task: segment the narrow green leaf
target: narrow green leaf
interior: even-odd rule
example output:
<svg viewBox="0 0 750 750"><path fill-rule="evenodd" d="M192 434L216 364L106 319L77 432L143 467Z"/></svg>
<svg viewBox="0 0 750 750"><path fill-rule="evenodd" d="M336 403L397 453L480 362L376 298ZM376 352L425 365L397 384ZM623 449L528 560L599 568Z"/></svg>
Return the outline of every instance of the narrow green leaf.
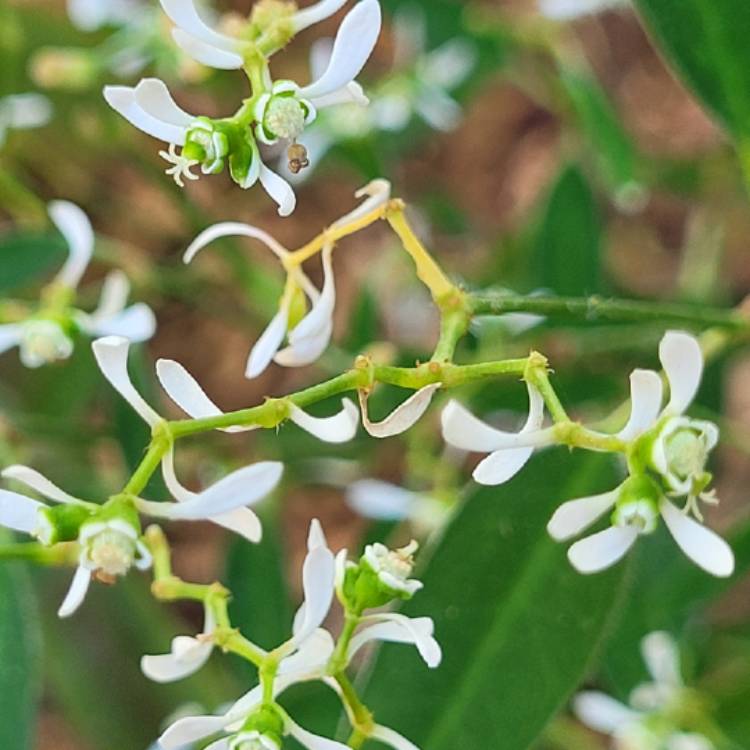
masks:
<svg viewBox="0 0 750 750"><path fill-rule="evenodd" d="M536 241L537 285L563 295L576 296L599 292L601 229L600 218L593 194L584 177L576 167L570 166L564 170L553 187Z"/></svg>
<svg viewBox="0 0 750 750"><path fill-rule="evenodd" d="M394 645L382 650L366 692L366 703L375 710L376 719L403 732L418 745L433 750L481 750L526 750L583 679L623 594L626 565L590 578L577 574L566 559L565 548L549 539L545 526L556 506L568 498L612 488L618 477L609 458L554 449L538 457L516 479L498 488L482 488L468 499L438 545L422 577L426 588L403 609L409 615L428 614L435 618L437 637L444 649L444 661L437 670L429 671L413 652Z"/></svg>

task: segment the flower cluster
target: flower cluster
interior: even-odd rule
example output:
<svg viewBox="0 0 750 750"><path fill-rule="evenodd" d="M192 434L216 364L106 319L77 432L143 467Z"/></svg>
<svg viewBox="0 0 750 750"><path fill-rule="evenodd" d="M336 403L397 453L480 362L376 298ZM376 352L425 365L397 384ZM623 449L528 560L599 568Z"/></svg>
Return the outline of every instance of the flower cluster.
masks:
<svg viewBox="0 0 750 750"><path fill-rule="evenodd" d="M200 166L202 174L216 174L227 168L234 182L246 190L259 181L278 206L279 214L286 217L295 209L296 198L288 182L265 165L258 144L287 143L290 168L298 171L309 162L305 150L297 141L321 109L349 102L366 104L367 100L355 79L371 54L380 31L381 15L378 0L361 0L342 21L325 67L311 83L302 85L290 80L271 80L268 59L300 31L332 15L344 5L345 0L321 0L312 6L297 10L294 4L262 0L256 4L246 24L233 35L218 32L205 23L191 0L161 0L162 8L175 26L173 33L174 40L185 53L204 65L221 69L245 69L253 90L234 115L217 119L189 114L175 103L164 83L157 79L144 79L135 87L107 86L104 91L106 101L135 127L168 144L168 150L159 152L171 165L167 171L179 186L198 177L191 169Z"/></svg>
<svg viewBox="0 0 750 750"><path fill-rule="evenodd" d="M14 321L0 325L0 353L17 346L23 365L33 368L70 357L74 349L74 339L81 334L93 337L111 335L123 336L133 342L142 342L151 338L155 330L155 318L151 309L142 302L126 307L130 287L127 277L119 270L113 271L105 278L98 307L90 314L74 307L76 290L87 268L93 254L95 239L93 230L87 217L79 207L67 201L54 201L48 206L51 219L66 241L68 258L54 279L44 290L39 306L31 310L21 303L10 307L8 317Z"/></svg>
<svg viewBox="0 0 750 750"><path fill-rule="evenodd" d="M641 651L652 681L637 686L630 695L629 707L603 693L591 691L579 693L573 703L574 712L582 722L593 729L612 737L615 750L715 750L715 745L701 733L687 730L687 726L696 723L696 702L694 693L685 685L681 673L679 651L676 643L668 633L659 631L648 634L641 642Z"/></svg>
<svg viewBox="0 0 750 750"><path fill-rule="evenodd" d="M567 554L578 571L589 574L606 568L623 558L639 536L653 533L661 517L680 548L695 563L713 575L726 578L735 570L733 552L727 543L703 525L699 503L716 504L715 492L707 490L713 476L706 469L710 453L718 441L719 432L716 424L684 415L699 389L703 368L703 359L699 343L691 334L670 330L661 341L659 355L669 386L669 402L663 407L662 378L654 371L638 369L631 374L631 412L627 424L615 437L617 446L609 447L612 436L586 431L596 450L617 450L627 458L628 478L616 488L603 494L570 500L559 507L547 526L551 536L560 542L576 536L611 510L612 527L574 543ZM511 478L526 464L535 449L568 442L571 432L581 427L569 422L544 428L544 400L538 388L528 380L530 407L526 423L519 433L500 432L477 419L456 402L449 403L442 415L443 435L449 443L465 450L490 453L473 471L476 482L497 486ZM682 499L685 507L677 509L671 499Z"/></svg>
<svg viewBox="0 0 750 750"><path fill-rule="evenodd" d="M320 525L316 519L310 525L307 553L302 572L304 600L294 619L292 636L270 653L263 653L261 668L273 663L272 677L248 692L221 714L183 717L171 724L158 740L162 750L175 750L220 733L220 738L207 747L277 750L282 746L282 737L289 735L311 750L344 750L347 745L312 733L299 726L276 701L277 697L294 684L316 680L322 681L338 693L341 689L335 677L369 644L387 641L414 645L428 666L435 669L441 661L441 648L433 636L434 625L430 617L411 618L392 612L364 613L398 599L408 599L422 587L419 581L411 579L415 542L402 550L391 551L381 545L368 546L359 562L348 561L346 549L333 556ZM203 633L199 637L179 636L173 640L169 654L143 656L142 669L147 676L159 682L169 682L192 674L204 665L220 635L211 613L207 610ZM347 628L337 642L324 627L335 593L353 626ZM366 729L367 735L399 750L415 750L411 743L392 729L375 724Z"/></svg>

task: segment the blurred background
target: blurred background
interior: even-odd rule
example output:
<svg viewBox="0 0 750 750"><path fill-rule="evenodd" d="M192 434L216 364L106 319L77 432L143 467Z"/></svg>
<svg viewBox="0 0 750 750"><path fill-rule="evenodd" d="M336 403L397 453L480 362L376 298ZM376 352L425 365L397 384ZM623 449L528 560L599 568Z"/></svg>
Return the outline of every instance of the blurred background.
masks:
<svg viewBox="0 0 750 750"><path fill-rule="evenodd" d="M0 97L32 91L45 97L50 116L34 129L8 129L0 153L0 296L31 301L64 259L64 244L47 222L45 203L61 197L84 207L97 233L96 257L81 286L80 308L92 309L106 271L122 267L133 282L132 299L146 301L156 312L159 330L131 361L140 386L162 413L182 416L157 389L152 364L159 357L175 358L189 369L221 408L236 410L340 373L360 352L403 365L430 357L438 321L406 255L382 223L343 241L336 255L337 305L334 344L318 364L298 371L273 367L255 381L242 378L248 350L273 314L284 278L269 252L248 240L219 242L187 268L180 259L187 244L207 224L227 220L255 223L294 249L355 204L353 192L372 178L385 176L408 205L413 225L449 273L468 287L572 295L595 294L729 306L741 304L750 289L750 212L733 150L720 129L668 70L629 4L571 20L546 17L534 1L383 0L386 24L375 52L359 79L373 102L368 110L330 110L310 129L312 165L297 183L298 209L284 220L260 188L242 191L225 175L205 177L180 191L164 173L158 142L138 132L107 106L100 93L104 83L134 83L146 73L163 77L183 109L215 116L234 111L248 90L241 73L206 70L180 56L170 39L168 22L155 0L135 1L126 15L91 29L57 0L5 0L0 7ZM425 538L441 524L465 487L472 459L447 452L439 436L439 404L403 438L377 442L364 436L335 450L288 425L273 434L199 437L180 444L178 469L186 485L197 488L247 460L281 458L287 465L284 489L261 509L267 534L259 547L234 542L212 526L172 524L176 571L194 581L225 580L235 592L234 619L264 647L285 639L299 591L299 569L309 518L321 517L333 548L357 549L365 540ZM20 613L38 611L43 643L38 672L41 706L33 742L22 736L8 750L146 750L165 718L189 702L210 711L242 690L250 674L230 658L215 657L201 675L173 686L153 686L138 671L141 654L163 652L172 635L200 626L200 610L159 605L147 596L147 580L133 575L113 588L96 587L79 616L61 623L54 615L70 573L15 569L13 575L30 577L38 597L22 600ZM116 490L137 463L148 438L146 428L98 375L87 342L80 340L70 361L34 370L24 368L13 351L0 357L0 461L32 464L74 494L95 498ZM652 366L663 327L582 325L510 318L477 324L459 350L459 362L525 354L532 347L549 355L561 393L576 418L603 419L627 394L627 373L635 366ZM750 588L741 582L700 601L682 627L695 676L715 704L719 721L739 747L750 747ZM725 437L715 464L721 507L708 518L721 531L742 527L750 471L750 358L732 347L710 364L695 414L718 421ZM347 500L347 486L366 477L393 483L429 500L429 511L408 521L364 519ZM522 420L526 390L504 379L462 394L474 409L512 427ZM303 33L273 62L274 75L306 82L311 44L322 35L333 35L343 14ZM322 689L293 690L294 713L312 729L336 724L335 700ZM563 710L542 747L580 749L607 747L599 737L575 726ZM617 685L616 668L638 670L637 634L620 641L597 681ZM379 419L404 397L394 389L380 388L371 401L371 413ZM250 0L217 1L212 9L224 19L249 12ZM12 704L6 700L0 724L13 725ZM151 497L164 497L164 488L153 482Z"/></svg>

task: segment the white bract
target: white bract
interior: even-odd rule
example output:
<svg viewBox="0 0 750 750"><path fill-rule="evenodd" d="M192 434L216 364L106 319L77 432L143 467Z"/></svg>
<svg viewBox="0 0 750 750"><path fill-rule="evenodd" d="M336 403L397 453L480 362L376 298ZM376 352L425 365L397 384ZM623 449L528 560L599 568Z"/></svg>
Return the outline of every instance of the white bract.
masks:
<svg viewBox="0 0 750 750"><path fill-rule="evenodd" d="M259 502L274 489L280 480L283 468L279 462L267 461L246 466L231 473L201 492L195 493L182 486L175 475L173 446L169 445L161 463L162 472L167 487L177 502L173 503L152 502L136 498L136 505L140 511L152 516L178 520L208 520L243 536L250 541L258 542L261 537L261 526L257 515L248 507ZM127 365L129 342L121 337L109 336L94 342L93 349L96 360L103 375L118 392L153 430L163 429L164 420L148 405L135 388L128 374Z"/></svg>
<svg viewBox="0 0 750 750"><path fill-rule="evenodd" d="M677 544L690 559L711 574L722 577L730 576L734 569L734 557L731 549L723 539L702 525L698 501L716 503L715 495L704 491L712 476L705 470L709 452L718 441L718 428L711 423L683 416L699 388L704 361L697 340L688 333L670 330L663 338L659 348L660 359L670 386L670 399L662 410L662 380L654 371L636 370L631 375L631 413L627 424L617 436L628 443L631 462L642 462L641 470L612 491L566 502L557 509L548 526L549 533L558 541L573 538L613 508L612 526L575 543L567 553L572 563L580 572L592 573L610 566L623 557L640 535L653 532L661 516ZM685 508L679 511L668 497L685 497Z"/></svg>
<svg viewBox="0 0 750 750"><path fill-rule="evenodd" d="M702 734L686 731L675 717L679 716L684 703L690 701L680 673L679 653L676 644L670 635L662 631L649 634L642 640L641 648L645 663L653 681L639 686L631 693L629 705L625 705L603 693L592 691L583 692L577 695L573 703L574 712L582 722L591 728L612 737L615 750L714 750L714 744Z"/></svg>
<svg viewBox="0 0 750 750"><path fill-rule="evenodd" d="M0 97L0 147L4 144L9 130L18 129L31 129L44 126L49 122L52 116L52 105L45 96L35 93L23 93Z"/></svg>
<svg viewBox="0 0 750 750"><path fill-rule="evenodd" d="M123 336L134 342L149 340L155 331L155 318L152 310L142 302L126 307L130 284L122 271L113 271L105 279L98 308L91 314L71 308L67 304L50 309L42 306L37 314L24 321L0 325L0 353L15 346L19 347L20 358L25 367L34 368L70 357L74 349L73 335L79 331L93 337L114 334ZM87 268L93 253L95 237L89 219L79 207L67 201L52 201L48 207L50 218L65 239L68 256L63 266L50 284L50 289L65 295L73 295Z"/></svg>
<svg viewBox="0 0 750 750"><path fill-rule="evenodd" d="M225 222L212 226L201 232L186 250L183 258L186 263L191 262L199 251L215 240L227 236L243 236L258 240L265 244L279 260L288 274L277 312L250 352L246 366L246 378L258 377L272 361L286 367L298 367L310 364L318 359L329 345L333 328L333 318L336 296L332 259L333 245L328 243L321 252L324 279L322 290L318 290L299 266L289 263L291 253L265 231L254 226L235 222ZM346 226L386 203L390 197L390 185L384 180L375 180L358 191L355 196L364 199L359 207L334 223L331 228ZM309 311L297 322L292 321L292 315L305 297L310 306ZM282 348L285 337L289 344Z"/></svg>

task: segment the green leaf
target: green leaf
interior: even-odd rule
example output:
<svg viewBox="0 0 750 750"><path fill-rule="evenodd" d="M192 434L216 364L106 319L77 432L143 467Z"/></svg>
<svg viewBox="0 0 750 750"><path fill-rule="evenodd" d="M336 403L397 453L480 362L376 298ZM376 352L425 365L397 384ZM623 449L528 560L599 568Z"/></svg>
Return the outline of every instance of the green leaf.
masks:
<svg viewBox="0 0 750 750"><path fill-rule="evenodd" d="M397 645L383 648L364 697L378 722L397 728L419 746L435 750L483 750L526 750L584 678L623 595L626 565L589 578L575 573L566 558L565 547L549 539L545 526L558 504L573 497L606 490L617 483L617 471L607 457L555 449L535 458L520 475L501 487L479 489L465 503L439 543L422 577L426 588L403 608L408 615L427 614L435 618L436 636L445 654L439 669L429 671L413 652Z"/></svg>
<svg viewBox="0 0 750 750"><path fill-rule="evenodd" d="M570 166L564 170L553 187L536 242L537 284L543 288L550 289L561 295L576 296L599 292L601 222L593 194L584 177L576 167Z"/></svg>
<svg viewBox="0 0 750 750"><path fill-rule="evenodd" d="M16 750L30 750L33 746L36 714L39 690L40 636L36 608L27 571L20 566L4 564L0 568L0 747Z"/></svg>
<svg viewBox="0 0 750 750"><path fill-rule="evenodd" d="M63 263L65 256L65 245L61 238L53 235L33 234L12 234L0 238L0 293L17 289L49 274L51 279L54 272Z"/></svg>
<svg viewBox="0 0 750 750"><path fill-rule="evenodd" d="M684 81L713 113L729 132L740 142L750 139L750 47L747 42L750 28L750 4L743 0L636 0L636 4L655 39Z"/></svg>

